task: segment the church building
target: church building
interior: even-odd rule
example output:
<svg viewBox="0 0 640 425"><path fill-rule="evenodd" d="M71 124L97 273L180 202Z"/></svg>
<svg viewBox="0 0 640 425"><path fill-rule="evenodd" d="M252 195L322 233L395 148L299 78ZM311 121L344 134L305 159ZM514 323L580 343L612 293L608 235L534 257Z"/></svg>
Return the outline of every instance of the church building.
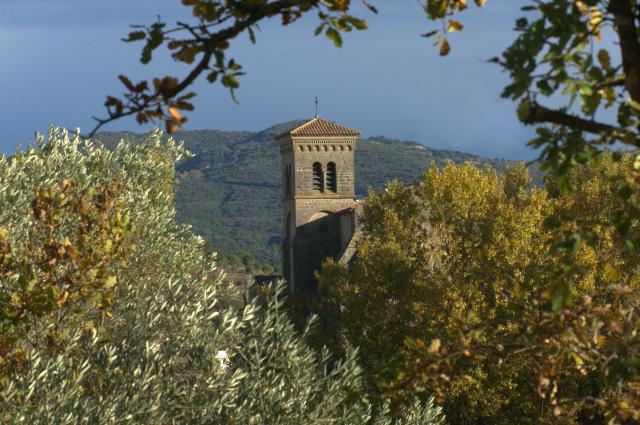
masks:
<svg viewBox="0 0 640 425"><path fill-rule="evenodd" d="M321 264L328 256L347 264L355 251L354 244L357 225L357 203L355 197L355 151L359 132L326 120L316 117L289 131L277 136L282 162L283 190L282 196L284 233L282 263L283 274L293 292L300 291L310 294L315 292L315 271L320 269Z"/></svg>

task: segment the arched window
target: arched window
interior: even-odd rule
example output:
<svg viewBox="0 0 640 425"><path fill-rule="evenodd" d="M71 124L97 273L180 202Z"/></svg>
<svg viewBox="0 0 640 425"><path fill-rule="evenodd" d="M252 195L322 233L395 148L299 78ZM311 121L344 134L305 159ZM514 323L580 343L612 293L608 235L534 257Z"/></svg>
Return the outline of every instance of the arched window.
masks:
<svg viewBox="0 0 640 425"><path fill-rule="evenodd" d="M322 167L320 163L317 162L313 164L313 190L317 192L324 192L324 179L322 169Z"/></svg>
<svg viewBox="0 0 640 425"><path fill-rule="evenodd" d="M337 192L336 166L334 162L329 162L327 165L327 171L326 175L327 185L328 190L335 193Z"/></svg>

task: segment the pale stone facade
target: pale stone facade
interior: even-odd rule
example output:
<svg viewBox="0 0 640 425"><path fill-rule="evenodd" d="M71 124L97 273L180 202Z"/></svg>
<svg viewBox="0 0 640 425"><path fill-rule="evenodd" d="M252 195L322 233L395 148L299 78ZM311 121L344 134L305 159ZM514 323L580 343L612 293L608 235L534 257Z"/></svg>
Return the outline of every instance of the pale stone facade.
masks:
<svg viewBox="0 0 640 425"><path fill-rule="evenodd" d="M294 129L277 137L282 160L284 241L283 246L283 273L292 291L299 290L310 292L315 290L313 273L328 256L338 258L350 242L356 227L355 216L355 150L359 132L318 118L314 118Z"/></svg>

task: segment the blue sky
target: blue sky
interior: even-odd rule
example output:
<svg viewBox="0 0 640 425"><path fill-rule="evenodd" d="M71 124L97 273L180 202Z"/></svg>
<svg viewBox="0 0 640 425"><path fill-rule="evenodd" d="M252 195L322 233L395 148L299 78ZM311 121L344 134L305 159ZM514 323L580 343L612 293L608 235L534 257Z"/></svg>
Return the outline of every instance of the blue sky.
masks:
<svg viewBox="0 0 640 425"><path fill-rule="evenodd" d="M344 48L336 49L326 38L312 36L317 21L312 16L283 29L276 20L262 25L257 44L252 46L244 36L233 43L230 52L246 69L238 94L239 104L234 104L226 91L200 82L196 86L195 110L189 117L185 129L259 130L279 122L309 117L314 113L313 97L319 96L320 116L360 130L366 136L381 135L420 142L430 147L452 149L508 159L531 159L536 154L525 146L533 131L517 122L514 104L498 97L508 78L498 68L483 61L498 54L514 39L513 25L523 0L494 0L484 9L476 9L461 16L466 30L452 36L453 52L449 57L440 58L430 40L419 36L433 27L414 0L375 0L379 15L362 12L371 27L368 31L346 34ZM87 130L92 127L91 115L104 115L102 104L106 95L122 93L117 74L124 73L135 79L170 74L183 76L187 68L173 62L163 50L150 65L144 66L138 62L141 45L121 43L131 24L150 23L159 14L169 22L190 18L178 0L0 0L0 49L3 59L0 69L0 85L3 101L0 107L0 152L11 153L18 144L24 146L33 141L35 131L45 131L50 124ZM129 119L109 124L104 130L146 131Z"/></svg>

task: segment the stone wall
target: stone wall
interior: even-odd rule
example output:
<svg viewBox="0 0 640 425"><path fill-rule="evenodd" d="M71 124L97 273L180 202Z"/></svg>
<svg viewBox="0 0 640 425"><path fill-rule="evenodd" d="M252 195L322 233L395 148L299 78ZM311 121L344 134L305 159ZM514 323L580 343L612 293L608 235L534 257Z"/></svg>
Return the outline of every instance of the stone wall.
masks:
<svg viewBox="0 0 640 425"><path fill-rule="evenodd" d="M355 219L350 216L354 211L345 212L339 216L334 213L352 208L355 202L355 160L356 136L324 137L293 137L289 135L278 139L282 161L283 191L283 220L285 237L283 243L283 272L293 289L313 293L315 289L314 272L327 257L337 258L346 247L355 226ZM314 190L313 163L320 163L324 185L323 190ZM336 192L331 191L327 183L328 165L331 161L335 164ZM286 174L290 166L292 191L287 195L286 186Z"/></svg>
<svg viewBox="0 0 640 425"><path fill-rule="evenodd" d="M294 201L292 207L293 207L296 227L299 227L309 223L314 214L321 212L333 213L353 206L354 202L354 198L336 198L332 199L316 198L299 198Z"/></svg>
<svg viewBox="0 0 640 425"><path fill-rule="evenodd" d="M327 198L336 198L347 197L354 198L355 194L354 187L355 187L354 174L355 142L345 142L342 144L299 144L294 145L294 184L296 196L313 196ZM320 163L324 174L325 188L324 192L313 191L313 166L316 162ZM326 186L326 173L329 162L336 163L337 190L334 194Z"/></svg>

